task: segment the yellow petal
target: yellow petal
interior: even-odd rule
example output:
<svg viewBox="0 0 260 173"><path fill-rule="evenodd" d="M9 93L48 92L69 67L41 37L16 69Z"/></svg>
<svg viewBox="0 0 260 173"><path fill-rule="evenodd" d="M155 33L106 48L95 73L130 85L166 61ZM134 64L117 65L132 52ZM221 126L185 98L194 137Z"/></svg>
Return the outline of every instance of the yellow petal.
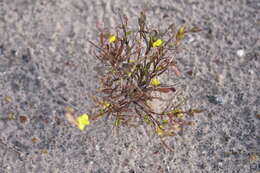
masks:
<svg viewBox="0 0 260 173"><path fill-rule="evenodd" d="M153 86L158 86L160 83L158 79L154 78L150 80L152 81L149 83Z"/></svg>
<svg viewBox="0 0 260 173"><path fill-rule="evenodd" d="M116 38L114 35L110 35L108 38L108 42L111 43L113 43L116 39Z"/></svg>
<svg viewBox="0 0 260 173"><path fill-rule="evenodd" d="M87 114L83 114L79 116L76 118L77 123L77 127L81 130L84 130L85 126L90 124L89 121L88 115Z"/></svg>
<svg viewBox="0 0 260 173"><path fill-rule="evenodd" d="M162 126L157 126L155 130L155 131L157 134L158 135L162 135L163 133L163 131Z"/></svg>
<svg viewBox="0 0 260 173"><path fill-rule="evenodd" d="M154 42L153 41L152 47L157 47L161 45L162 44L162 40L159 39L157 40Z"/></svg>
<svg viewBox="0 0 260 173"><path fill-rule="evenodd" d="M83 131L85 127L86 126L82 124L78 124L77 127L81 130Z"/></svg>
<svg viewBox="0 0 260 173"><path fill-rule="evenodd" d="M83 114L79 116L78 115L77 119L76 119L79 124L89 125L87 124L89 124L88 115L87 114Z"/></svg>
<svg viewBox="0 0 260 173"><path fill-rule="evenodd" d="M105 109L111 106L111 104L107 102L101 102L102 106L103 104L103 109Z"/></svg>
<svg viewBox="0 0 260 173"><path fill-rule="evenodd" d="M176 115L176 117L177 117L181 119L184 118L184 115L182 110L180 109L175 109L170 112Z"/></svg>
<svg viewBox="0 0 260 173"><path fill-rule="evenodd" d="M107 103L103 106L105 106L105 108L107 108L112 104Z"/></svg>

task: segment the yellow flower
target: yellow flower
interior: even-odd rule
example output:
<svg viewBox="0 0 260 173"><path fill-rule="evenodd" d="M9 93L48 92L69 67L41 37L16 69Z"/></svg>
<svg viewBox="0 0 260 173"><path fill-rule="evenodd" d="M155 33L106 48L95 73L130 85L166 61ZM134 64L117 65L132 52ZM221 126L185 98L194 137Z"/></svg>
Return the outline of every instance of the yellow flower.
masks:
<svg viewBox="0 0 260 173"><path fill-rule="evenodd" d="M110 43L114 43L112 42L116 41L116 36L112 35L109 35L108 38L108 42Z"/></svg>
<svg viewBox="0 0 260 173"><path fill-rule="evenodd" d="M85 126L91 124L89 122L89 118L87 114L83 114L81 115L76 118L77 126L80 130L84 130Z"/></svg>
<svg viewBox="0 0 260 173"><path fill-rule="evenodd" d="M162 126L157 126L155 130L155 131L157 134L158 135L162 135L164 130L163 131Z"/></svg>
<svg viewBox="0 0 260 173"><path fill-rule="evenodd" d="M151 78L150 84L153 86L158 86L160 83L158 79L154 78L152 80Z"/></svg>
<svg viewBox="0 0 260 173"><path fill-rule="evenodd" d="M184 117L183 111L180 109L175 109L170 112L171 113L175 114L177 118L183 119Z"/></svg>
<svg viewBox="0 0 260 173"><path fill-rule="evenodd" d="M161 45L162 44L162 40L158 39L156 41L152 43L152 47L157 47Z"/></svg>
<svg viewBox="0 0 260 173"><path fill-rule="evenodd" d="M107 102L102 102L101 104L103 105L103 109L105 109L111 106L111 104Z"/></svg>

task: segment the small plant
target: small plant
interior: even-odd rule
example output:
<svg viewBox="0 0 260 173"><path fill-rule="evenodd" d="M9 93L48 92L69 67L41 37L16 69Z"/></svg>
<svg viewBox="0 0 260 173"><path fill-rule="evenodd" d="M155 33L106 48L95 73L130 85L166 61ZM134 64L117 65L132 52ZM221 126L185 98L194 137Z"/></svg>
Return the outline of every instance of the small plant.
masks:
<svg viewBox="0 0 260 173"><path fill-rule="evenodd" d="M135 30L130 30L128 26L128 20L126 16L120 16L121 23L114 32L102 30L99 36L99 45L90 41L98 50L95 55L103 65L103 73L101 76L99 92L101 93L101 97L92 97L98 108L97 114L90 117L90 121L96 120L102 117L107 116L112 118L115 127L124 126L137 126L141 124L150 126L157 135L162 139L162 143L168 148L163 139L163 137L176 135L180 129L187 125L191 124L187 119L195 113L201 112L201 110L194 109L184 110L181 107L181 103L174 103L170 102L161 113L154 110L150 103L154 100L162 98L154 96L153 92L158 92L167 93L176 91L174 87L162 83L159 78L166 70L172 68L176 75L180 73L177 68L177 63L174 55L178 52L181 42L186 34L199 31L196 28L190 29L183 27L176 29L172 23L164 32L154 29L150 29L146 23L146 15L143 12L138 19L138 28ZM73 122L78 126L78 122Z"/></svg>

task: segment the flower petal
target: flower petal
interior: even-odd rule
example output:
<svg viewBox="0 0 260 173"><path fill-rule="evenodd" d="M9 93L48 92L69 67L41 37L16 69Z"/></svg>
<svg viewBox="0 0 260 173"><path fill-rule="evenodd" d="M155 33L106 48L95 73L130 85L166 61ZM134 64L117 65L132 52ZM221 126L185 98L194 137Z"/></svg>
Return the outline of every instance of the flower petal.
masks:
<svg viewBox="0 0 260 173"><path fill-rule="evenodd" d="M76 118L77 123L77 127L81 130L84 130L85 126L90 124L89 121L88 115L87 114L83 114L79 116Z"/></svg>
<svg viewBox="0 0 260 173"><path fill-rule="evenodd" d="M155 130L156 134L158 135L162 135L163 133L163 131L162 126L157 126Z"/></svg>
<svg viewBox="0 0 260 173"><path fill-rule="evenodd" d="M154 78L152 78L150 82L151 85L153 86L157 86L161 83L160 82L158 79Z"/></svg>
<svg viewBox="0 0 260 173"><path fill-rule="evenodd" d="M153 41L152 47L157 47L161 45L162 44L162 40L159 39L157 40L154 42Z"/></svg>
<svg viewBox="0 0 260 173"><path fill-rule="evenodd" d="M81 130L83 131L85 127L86 126L82 124L78 124L77 127Z"/></svg>
<svg viewBox="0 0 260 173"><path fill-rule="evenodd" d="M108 36L108 41L109 43L113 43L116 39L117 38L113 35L109 35L111 36Z"/></svg>

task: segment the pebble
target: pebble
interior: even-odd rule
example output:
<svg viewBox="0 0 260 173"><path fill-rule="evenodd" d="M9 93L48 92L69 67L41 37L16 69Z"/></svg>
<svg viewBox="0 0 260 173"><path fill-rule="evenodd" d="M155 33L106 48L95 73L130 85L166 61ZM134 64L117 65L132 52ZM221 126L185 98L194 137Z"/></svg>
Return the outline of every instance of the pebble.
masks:
<svg viewBox="0 0 260 173"><path fill-rule="evenodd" d="M238 51L237 49L237 54L240 58L241 57L245 56L245 51L243 49L239 49Z"/></svg>
<svg viewBox="0 0 260 173"><path fill-rule="evenodd" d="M32 58L28 55L22 55L22 59L24 63L29 63L31 59Z"/></svg>
<svg viewBox="0 0 260 173"><path fill-rule="evenodd" d="M207 96L209 102L215 104L224 104L224 100L223 97L219 96Z"/></svg>
<svg viewBox="0 0 260 173"><path fill-rule="evenodd" d="M53 54L56 50L56 48L51 46L50 45L49 49Z"/></svg>
<svg viewBox="0 0 260 173"><path fill-rule="evenodd" d="M96 145L95 148L98 152L100 150L100 146L98 145Z"/></svg>
<svg viewBox="0 0 260 173"><path fill-rule="evenodd" d="M3 55L4 55L4 48L1 44L0 49L0 56Z"/></svg>
<svg viewBox="0 0 260 173"><path fill-rule="evenodd" d="M195 37L190 35L188 36L186 36L186 41L187 43L191 43L195 41Z"/></svg>

